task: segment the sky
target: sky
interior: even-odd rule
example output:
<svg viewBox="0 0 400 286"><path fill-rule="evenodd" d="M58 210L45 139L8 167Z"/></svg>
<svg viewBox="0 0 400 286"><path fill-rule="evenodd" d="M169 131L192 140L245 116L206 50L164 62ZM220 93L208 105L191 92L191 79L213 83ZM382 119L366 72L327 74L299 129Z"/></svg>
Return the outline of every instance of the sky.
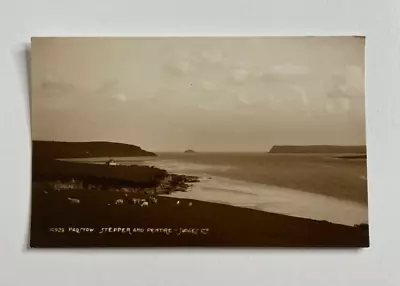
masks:
<svg viewBox="0 0 400 286"><path fill-rule="evenodd" d="M364 37L225 37L206 38L174 37L168 38L32 38L31 51L32 135L34 140L77 141L108 141L134 144L151 151L182 151L188 149L199 151L237 151L260 152L268 151L272 145L312 145L321 144L344 145L365 145Z"/></svg>

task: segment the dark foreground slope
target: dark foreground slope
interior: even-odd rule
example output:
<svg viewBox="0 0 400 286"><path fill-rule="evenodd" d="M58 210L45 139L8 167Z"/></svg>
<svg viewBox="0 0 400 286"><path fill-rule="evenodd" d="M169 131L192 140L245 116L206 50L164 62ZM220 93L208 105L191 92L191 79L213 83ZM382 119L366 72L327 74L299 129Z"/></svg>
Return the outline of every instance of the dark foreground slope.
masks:
<svg viewBox="0 0 400 286"><path fill-rule="evenodd" d="M140 156L156 156L156 154L151 152L146 151L137 146L133 145L109 142L67 142L45 141L33 141L32 146L34 156L37 155L42 157L59 158L79 158L102 157L117 157Z"/></svg>
<svg viewBox="0 0 400 286"><path fill-rule="evenodd" d="M303 146L285 145L274 145L268 153L308 153L306 154L315 153L335 153L339 154L344 153L357 153L366 154L366 146L348 146L326 145L307 145Z"/></svg>
<svg viewBox="0 0 400 286"><path fill-rule="evenodd" d="M147 208L129 202L138 194L92 190L69 190L45 193L40 188L34 188L32 201L33 203L31 241L31 247L113 247L162 246L249 246L265 247L269 246L284 247L365 247L369 245L367 228L338 225L326 222L299 218L224 205L190 200L193 205L189 206L189 201L180 199L179 205L176 198L159 197L156 204L150 203ZM67 200L69 196L80 200L80 204L72 204ZM123 200L123 204L115 204L117 199Z"/></svg>

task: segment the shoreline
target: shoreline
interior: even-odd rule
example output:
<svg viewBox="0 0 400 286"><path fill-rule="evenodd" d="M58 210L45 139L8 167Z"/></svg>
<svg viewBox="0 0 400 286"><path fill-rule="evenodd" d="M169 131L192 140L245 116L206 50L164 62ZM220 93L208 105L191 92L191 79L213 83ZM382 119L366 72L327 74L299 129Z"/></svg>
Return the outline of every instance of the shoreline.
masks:
<svg viewBox="0 0 400 286"><path fill-rule="evenodd" d="M245 161L247 158L240 162L242 168L236 168L237 160L221 164L211 156L203 160L202 158L185 161L185 156L175 157L164 157L149 159L145 165L153 166L167 170L170 172L184 172L185 169L191 170L189 174L198 175L206 171L210 175L235 180L300 191L307 193L321 195L362 204L367 205L368 201L366 173L366 167L365 160L361 159L342 159L337 157L336 154L329 154L314 156L310 156L310 154L286 154L282 157L282 154L265 154L265 157L260 156L255 167L252 165L252 161ZM181 169L180 164L181 159L183 164L188 166ZM305 162L302 156L307 156L310 160ZM195 170L201 166L202 169Z"/></svg>
<svg viewBox="0 0 400 286"><path fill-rule="evenodd" d="M155 190L145 190L145 195L163 195L179 199L190 199L213 203L221 203L227 205L252 209L265 212L282 214L290 216L334 223L351 226L368 223L367 204L338 197L298 189L234 179L224 175L219 176L203 173L198 170L199 166L195 163L182 169L180 164L178 169L174 158L173 165L162 163L158 160L138 157L128 159L127 157L125 162L130 161L133 165L118 165L123 167L130 166L145 166L165 170L168 174L166 178ZM92 158L92 161L71 159L71 162L104 164L109 158ZM171 186L169 180L178 181L177 186ZM118 163L125 161L116 159Z"/></svg>
<svg viewBox="0 0 400 286"><path fill-rule="evenodd" d="M200 177L200 181L192 186L190 192L182 193L173 193L169 195L170 197L202 200L200 201L222 203L228 205L253 209L261 211L311 219L316 220L324 220L335 223L352 226L357 224L368 223L368 207L367 202L349 199L322 192L315 192L307 190L290 188L280 185L273 185L240 179L233 179L229 171L215 174L213 168L218 166L211 166L205 170L206 164L197 164L190 161L186 162L174 158L169 160L151 160L143 162L145 166L152 166L165 169L169 172L180 172L186 175L192 175ZM228 168L226 165L221 168Z"/></svg>
<svg viewBox="0 0 400 286"><path fill-rule="evenodd" d="M180 199L188 199L221 204L250 209L270 213L274 213L296 217L320 221L327 221L336 224L351 226L368 222L367 206L362 204L326 196L318 194L272 186L247 182L212 176L207 178L201 178L199 182L192 185L190 191L186 192L174 192L165 196Z"/></svg>
<svg viewBox="0 0 400 286"><path fill-rule="evenodd" d="M53 160L33 160L33 166L31 235L30 247L128 247L149 246L156 247L173 246L180 247L184 246L253 247L369 247L368 224L361 227L340 225L328 222L290 216L234 206L188 199L180 199L164 196L176 192L185 192L190 185L198 181L198 177L172 174L158 168L145 166L113 166L64 162ZM120 233L105 235L97 233L55 232L50 229L101 228L112 228L188 229L186 235L163 235L159 233L136 233L128 236ZM147 200L149 207L142 207L135 203L135 199ZM194 228L198 231L205 228L210 232L206 235L193 234ZM152 204L152 197L158 198L158 203Z"/></svg>

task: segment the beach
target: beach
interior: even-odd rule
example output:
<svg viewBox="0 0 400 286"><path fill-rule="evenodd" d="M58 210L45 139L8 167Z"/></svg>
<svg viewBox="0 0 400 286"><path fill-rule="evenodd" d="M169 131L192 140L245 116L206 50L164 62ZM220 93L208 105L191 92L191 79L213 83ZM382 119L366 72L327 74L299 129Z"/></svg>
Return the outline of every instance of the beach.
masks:
<svg viewBox="0 0 400 286"><path fill-rule="evenodd" d="M319 220L324 220L339 224L352 225L368 222L367 205L367 189L365 160L347 160L339 159L340 154L277 154L245 153L240 154L218 153L197 154L162 153L157 157L118 158L121 165L144 165L164 169L171 173L199 176L200 181L190 187L189 192L175 192L167 196L178 198L192 199L249 208L257 210ZM81 161L102 163L106 158L94 158L90 160L82 159Z"/></svg>

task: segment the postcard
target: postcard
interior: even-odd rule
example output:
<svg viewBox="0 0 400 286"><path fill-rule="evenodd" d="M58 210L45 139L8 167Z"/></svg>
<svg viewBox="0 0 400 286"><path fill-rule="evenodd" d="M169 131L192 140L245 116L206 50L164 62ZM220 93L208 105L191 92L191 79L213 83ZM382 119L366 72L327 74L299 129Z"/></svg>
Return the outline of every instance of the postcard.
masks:
<svg viewBox="0 0 400 286"><path fill-rule="evenodd" d="M31 43L32 186L30 246L38 248L62 247L369 247L364 65L365 59L365 38L357 36L315 37L266 37L160 37L102 38L35 37Z"/></svg>

